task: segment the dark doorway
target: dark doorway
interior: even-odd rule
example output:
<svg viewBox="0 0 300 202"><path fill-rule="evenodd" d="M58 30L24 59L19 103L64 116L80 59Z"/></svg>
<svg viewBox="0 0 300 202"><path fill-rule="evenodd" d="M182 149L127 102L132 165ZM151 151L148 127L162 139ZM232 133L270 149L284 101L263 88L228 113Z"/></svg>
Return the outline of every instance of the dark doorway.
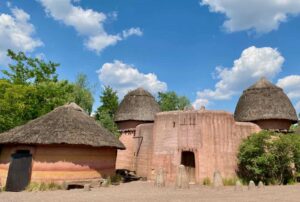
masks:
<svg viewBox="0 0 300 202"><path fill-rule="evenodd" d="M32 161L32 155L31 155L29 150L19 150L15 152L17 153L12 154L11 159L11 161L9 167L8 175L6 185L6 191L18 192L21 191L25 190L28 185L30 182L31 175Z"/></svg>
<svg viewBox="0 0 300 202"><path fill-rule="evenodd" d="M195 156L193 152L187 151L183 151L181 157L181 164L185 166L190 183L195 183Z"/></svg>

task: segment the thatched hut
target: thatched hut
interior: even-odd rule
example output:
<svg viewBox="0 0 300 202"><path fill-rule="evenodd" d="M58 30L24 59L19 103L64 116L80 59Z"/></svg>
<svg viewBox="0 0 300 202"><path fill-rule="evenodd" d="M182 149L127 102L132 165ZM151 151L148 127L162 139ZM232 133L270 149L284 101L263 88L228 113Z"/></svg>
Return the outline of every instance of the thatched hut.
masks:
<svg viewBox="0 0 300 202"><path fill-rule="evenodd" d="M235 120L241 122L252 122L257 124L263 129L277 129L281 130L290 128L291 124L296 123L298 120L296 112L291 102L283 90L270 82L265 78L261 78L259 81L244 91L238 102L234 115Z"/></svg>
<svg viewBox="0 0 300 202"><path fill-rule="evenodd" d="M126 150L122 151L118 151L117 164L116 168L121 169L134 170L136 165L133 161L133 157L137 153L134 139L139 139L138 143L143 140L135 136L136 131L136 127L141 124L149 123L153 123L155 118L156 113L160 112L160 108L154 97L147 91L142 88L138 88L130 92L126 95L120 104L115 116L115 121L121 133L120 141L126 146Z"/></svg>
<svg viewBox="0 0 300 202"><path fill-rule="evenodd" d="M72 103L57 108L47 114L29 122L22 126L17 127L7 132L0 134L0 145L1 150L0 159L0 176L2 184L6 184L7 190L14 191L19 191L24 189L30 181L39 182L55 182L60 183L66 181L97 179L106 175L113 175L115 171L115 165L117 149L125 149L124 145L111 133L105 129L92 118L87 115L78 105Z"/></svg>
<svg viewBox="0 0 300 202"><path fill-rule="evenodd" d="M142 88L137 88L137 89L130 92L126 95L120 104L115 116L115 121L120 129L123 129L134 128L138 125L142 123L146 123L153 122L156 113L160 112L160 108L154 97L147 91Z"/></svg>

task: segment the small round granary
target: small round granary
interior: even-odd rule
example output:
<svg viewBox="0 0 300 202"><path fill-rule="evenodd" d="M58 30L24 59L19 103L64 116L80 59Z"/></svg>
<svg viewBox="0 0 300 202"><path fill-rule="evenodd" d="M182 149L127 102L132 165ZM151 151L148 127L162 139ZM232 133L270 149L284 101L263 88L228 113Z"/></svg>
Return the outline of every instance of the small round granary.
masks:
<svg viewBox="0 0 300 202"><path fill-rule="evenodd" d="M153 122L156 113L160 112L160 108L158 104L150 93L142 88L138 88L138 89L132 91L127 94L124 98L120 104L115 117L115 121L120 129L125 129L134 128L138 125L144 123Z"/></svg>
<svg viewBox="0 0 300 202"><path fill-rule="evenodd" d="M6 185L6 189L10 191L21 191L27 186L30 181L35 182L55 182L59 183L71 181L77 181L97 179L104 176L114 175L117 149L125 149L124 145L111 133L98 124L94 119L90 117L75 103L71 103L57 108L47 114L29 122L22 126L17 127L7 132L0 134L0 146L1 150L0 157L0 177L2 184Z"/></svg>
<svg viewBox="0 0 300 202"><path fill-rule="evenodd" d="M281 130L290 128L291 124L296 123L298 120L296 112L291 102L283 90L270 82L266 78L262 78L256 83L244 91L238 102L234 115L235 120L241 122L253 122L260 126L263 129L277 129Z"/></svg>

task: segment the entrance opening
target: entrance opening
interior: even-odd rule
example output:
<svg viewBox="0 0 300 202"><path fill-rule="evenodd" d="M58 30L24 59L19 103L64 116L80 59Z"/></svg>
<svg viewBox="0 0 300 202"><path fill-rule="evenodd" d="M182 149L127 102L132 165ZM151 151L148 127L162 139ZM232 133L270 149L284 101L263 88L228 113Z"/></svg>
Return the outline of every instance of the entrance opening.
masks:
<svg viewBox="0 0 300 202"><path fill-rule="evenodd" d="M187 151L183 151L181 155L181 164L185 166L187 174L189 178L190 183L195 183L195 157L194 152Z"/></svg>
<svg viewBox="0 0 300 202"><path fill-rule="evenodd" d="M12 154L11 156L11 160L8 173L6 185L6 191L18 192L21 191L25 190L28 185L30 182L31 175L32 161L32 155L31 155L29 150L17 150L16 153Z"/></svg>

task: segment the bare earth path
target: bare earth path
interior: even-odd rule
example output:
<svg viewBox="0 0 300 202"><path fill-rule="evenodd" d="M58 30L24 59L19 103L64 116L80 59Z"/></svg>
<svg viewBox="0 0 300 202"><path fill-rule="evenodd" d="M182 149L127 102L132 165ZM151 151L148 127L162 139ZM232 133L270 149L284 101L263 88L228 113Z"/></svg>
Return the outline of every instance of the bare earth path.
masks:
<svg viewBox="0 0 300 202"><path fill-rule="evenodd" d="M10 193L6 192L0 193L0 202L74 202L72 201L80 202L96 202L103 201L107 202L120 201L128 201L132 202L137 201L145 202L149 201L166 202L170 201L174 202L181 201L222 202L255 202L259 201L266 202L300 202L300 185L286 186L276 186L266 187L261 190L248 191L246 186L243 191L235 191L233 187L226 187L219 190L207 187L196 185L187 190L178 190L172 187L160 188L155 188L152 183L146 182L131 182L133 183L122 184L118 186L112 186L108 188L98 188L88 192L82 190L60 191L33 192Z"/></svg>

